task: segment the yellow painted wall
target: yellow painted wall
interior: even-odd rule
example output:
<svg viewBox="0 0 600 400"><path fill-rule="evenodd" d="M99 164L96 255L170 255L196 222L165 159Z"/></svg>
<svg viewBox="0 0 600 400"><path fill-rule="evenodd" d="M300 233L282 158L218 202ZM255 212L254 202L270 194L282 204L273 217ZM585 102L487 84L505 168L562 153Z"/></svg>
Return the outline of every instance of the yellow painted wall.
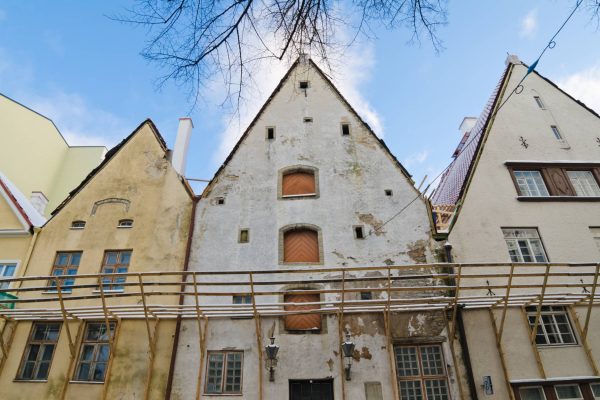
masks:
<svg viewBox="0 0 600 400"><path fill-rule="evenodd" d="M14 211L10 205L2 195L0 195L0 231L4 230L23 229L23 225L16 216ZM4 257L0 252L0 258Z"/></svg>
<svg viewBox="0 0 600 400"><path fill-rule="evenodd" d="M99 274L105 250L132 249L132 255L129 272L164 271L182 271L193 201L167 159L149 124L144 124L139 130L119 151L42 230L37 240L27 272L28 276L49 275L56 251L83 251L78 274ZM66 395L67 399L100 399L104 387L109 399L138 399L143 398L148 365L148 337L144 319L121 321L116 340L112 371L105 384L69 383ZM68 371L69 359L66 329L62 328L47 383L14 382L30 328L30 323L20 323L5 366L0 376L0 398L22 399L41 398L58 400L61 388L66 378L72 378L74 372ZM154 363L151 398L164 399L175 327L175 320L161 322L158 330L156 359ZM79 307L85 305L101 305L101 300L71 300L67 298L91 293L93 289L75 289L71 295L66 294L65 307ZM127 304L139 304L141 300L140 296L107 298L108 305ZM171 295L159 297L148 296L148 303L177 304L180 297ZM98 206L92 215L95 202L109 198L122 198L130 201L129 210L122 203L111 203ZM134 227L129 229L117 228L118 220L125 218L134 219ZM71 230L70 225L73 220L85 220L87 224L84 230ZM58 307L58 301L35 304L31 307ZM78 278L76 283L94 283L97 281ZM178 290L178 285L160 287L164 290ZM27 283L23 286L43 285L43 281ZM21 294L22 298L41 295L37 293ZM56 295L47 293L48 299L56 299ZM72 323L72 332L76 332L76 323ZM139 290L126 287L125 292ZM162 277L161 282L168 282L168 278Z"/></svg>
<svg viewBox="0 0 600 400"><path fill-rule="evenodd" d="M75 187L93 168L99 164L106 150L103 146L77 147L69 147L51 120L4 96L0 95L0 158L0 169L28 198L32 191L41 191L49 200L46 216L66 197L69 191Z"/></svg>

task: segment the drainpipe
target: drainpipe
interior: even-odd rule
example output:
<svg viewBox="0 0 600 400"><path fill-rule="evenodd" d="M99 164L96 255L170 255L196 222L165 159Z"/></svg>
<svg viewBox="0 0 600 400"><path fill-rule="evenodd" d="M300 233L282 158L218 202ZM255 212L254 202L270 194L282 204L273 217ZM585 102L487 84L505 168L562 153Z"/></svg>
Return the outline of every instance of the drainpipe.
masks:
<svg viewBox="0 0 600 400"><path fill-rule="evenodd" d="M165 394L165 400L169 400L171 398L172 386L178 346L181 327L181 316L177 317L176 327L173 345L168 378ZM189 268L189 263L193 233L194 231L196 210L199 199L200 201L200 196L195 196L192 200L192 208L191 219L188 234L185 257L184 261L183 272L187 272ZM184 301L184 293L186 285L182 279L182 282L180 290L179 305L182 306Z"/></svg>
<svg viewBox="0 0 600 400"><path fill-rule="evenodd" d="M23 263L23 268L21 268L21 272L20 277L23 277L27 275L27 271L31 257L33 251L38 237L39 232L41 231L41 227L33 227L33 234L26 255L25 259ZM21 287L23 281L19 281L15 283L17 289Z"/></svg>
<svg viewBox="0 0 600 400"><path fill-rule="evenodd" d="M471 363L471 360L466 336L466 332L464 328L464 324L462 314L462 307L457 310L457 321L459 332L459 340L461 347L462 356L467 375L469 389L471 393L471 400L478 400L477 391Z"/></svg>

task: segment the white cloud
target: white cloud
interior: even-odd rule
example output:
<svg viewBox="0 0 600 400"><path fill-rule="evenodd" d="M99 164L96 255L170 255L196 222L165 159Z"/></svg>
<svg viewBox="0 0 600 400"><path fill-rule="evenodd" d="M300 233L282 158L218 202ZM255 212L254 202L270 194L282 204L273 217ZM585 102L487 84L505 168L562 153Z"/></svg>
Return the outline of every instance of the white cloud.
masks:
<svg viewBox="0 0 600 400"><path fill-rule="evenodd" d="M429 155L428 149L427 151L426 149L419 152L411 154L402 162L405 167L407 167L407 168L416 164L421 164L427 160Z"/></svg>
<svg viewBox="0 0 600 400"><path fill-rule="evenodd" d="M538 23L537 13L537 9L533 9L525 16L521 22L520 36L523 37L529 38L533 37L537 29Z"/></svg>
<svg viewBox="0 0 600 400"><path fill-rule="evenodd" d="M560 87L574 97L582 101L589 107L593 109L597 112L600 112L600 60L596 65L570 75L558 80L558 83Z"/></svg>

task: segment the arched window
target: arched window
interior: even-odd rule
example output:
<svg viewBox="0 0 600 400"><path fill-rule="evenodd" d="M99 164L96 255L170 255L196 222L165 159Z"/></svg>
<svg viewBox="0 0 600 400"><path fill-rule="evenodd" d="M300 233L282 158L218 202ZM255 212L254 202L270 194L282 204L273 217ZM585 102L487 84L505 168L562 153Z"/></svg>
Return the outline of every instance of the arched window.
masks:
<svg viewBox="0 0 600 400"><path fill-rule="evenodd" d="M319 238L319 233L314 229L303 227L286 230L283 234L283 262L288 263L320 263Z"/></svg>
<svg viewBox="0 0 600 400"><path fill-rule="evenodd" d="M118 228L132 228L133 226L133 219L121 219L118 224Z"/></svg>
<svg viewBox="0 0 600 400"><path fill-rule="evenodd" d="M281 171L281 177L280 196L283 198L306 197L307 196L316 197L318 193L318 183L316 175L316 169L309 167L292 167Z"/></svg>

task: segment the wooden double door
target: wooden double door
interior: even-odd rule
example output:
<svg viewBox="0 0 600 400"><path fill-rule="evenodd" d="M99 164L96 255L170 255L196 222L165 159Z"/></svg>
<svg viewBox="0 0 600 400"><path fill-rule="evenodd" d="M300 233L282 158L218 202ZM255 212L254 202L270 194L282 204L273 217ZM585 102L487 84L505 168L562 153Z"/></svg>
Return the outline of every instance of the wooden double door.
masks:
<svg viewBox="0 0 600 400"><path fill-rule="evenodd" d="M333 379L316 379L312 380L290 380L289 382L290 400L333 400Z"/></svg>

